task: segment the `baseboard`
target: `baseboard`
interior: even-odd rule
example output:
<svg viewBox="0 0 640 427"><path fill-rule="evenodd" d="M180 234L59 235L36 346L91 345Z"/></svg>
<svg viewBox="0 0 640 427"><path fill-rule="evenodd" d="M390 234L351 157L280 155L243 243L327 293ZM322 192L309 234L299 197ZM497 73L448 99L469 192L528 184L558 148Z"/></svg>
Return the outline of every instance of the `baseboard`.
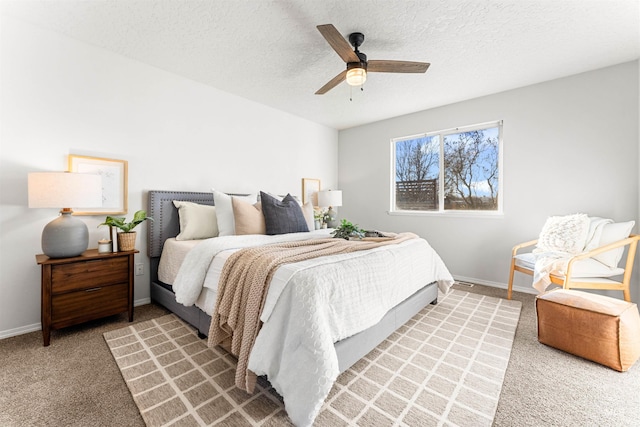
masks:
<svg viewBox="0 0 640 427"><path fill-rule="evenodd" d="M493 287L507 290L508 285L505 283L495 282L474 278L462 276L454 275L454 279L457 281L470 283ZM536 294L538 293L533 287L529 286L518 286L514 285L513 291L531 294Z"/></svg>
<svg viewBox="0 0 640 427"><path fill-rule="evenodd" d="M37 324L28 325L16 328L0 331L0 340L7 338L24 334L37 331L42 331L41 323L35 323ZM137 300L134 300L134 307L135 307L152 303L150 297L141 299Z"/></svg>
<svg viewBox="0 0 640 427"><path fill-rule="evenodd" d="M138 300L134 300L134 307L135 307L152 303L151 302L151 298L149 297L147 298L140 299Z"/></svg>
<svg viewBox="0 0 640 427"><path fill-rule="evenodd" d="M2 331L0 331L0 340L3 339L28 333L41 330L41 323L35 323L37 324L28 325L17 328L10 329Z"/></svg>

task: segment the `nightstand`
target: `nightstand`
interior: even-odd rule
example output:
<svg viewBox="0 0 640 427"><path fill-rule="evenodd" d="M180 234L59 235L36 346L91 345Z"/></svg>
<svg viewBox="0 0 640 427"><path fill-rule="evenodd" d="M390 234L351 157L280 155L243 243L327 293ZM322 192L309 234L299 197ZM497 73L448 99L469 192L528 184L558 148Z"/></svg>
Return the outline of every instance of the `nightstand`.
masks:
<svg viewBox="0 0 640 427"><path fill-rule="evenodd" d="M51 330L67 327L88 321L128 311L129 321L133 322L134 256L137 250L111 253L98 253L97 249L91 249L76 257L53 259L41 254L36 256L36 261L42 267L41 290L41 318L44 346L49 346Z"/></svg>

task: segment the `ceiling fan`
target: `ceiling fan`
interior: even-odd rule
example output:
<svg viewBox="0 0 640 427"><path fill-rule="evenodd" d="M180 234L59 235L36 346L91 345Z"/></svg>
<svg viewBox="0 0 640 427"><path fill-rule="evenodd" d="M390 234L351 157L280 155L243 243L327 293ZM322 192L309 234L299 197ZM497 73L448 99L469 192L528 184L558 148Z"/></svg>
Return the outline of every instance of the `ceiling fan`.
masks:
<svg viewBox="0 0 640 427"><path fill-rule="evenodd" d="M364 34L357 32L350 34L348 43L345 39L332 24L317 25L317 28L331 46L346 63L347 68L314 93L318 95L324 94L345 80L352 86L357 86L361 85L365 82L368 72L411 73L425 73L430 65L430 63L406 61L384 60L373 60L367 61L367 56L358 49L364 41ZM348 45L352 45L354 50Z"/></svg>

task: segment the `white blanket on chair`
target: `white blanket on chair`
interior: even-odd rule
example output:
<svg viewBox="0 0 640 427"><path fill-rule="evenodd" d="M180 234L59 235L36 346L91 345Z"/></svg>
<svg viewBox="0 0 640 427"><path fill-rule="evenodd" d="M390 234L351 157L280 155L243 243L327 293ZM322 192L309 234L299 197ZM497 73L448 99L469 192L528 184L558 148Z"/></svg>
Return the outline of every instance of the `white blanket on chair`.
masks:
<svg viewBox="0 0 640 427"><path fill-rule="evenodd" d="M552 250L542 247L537 247L533 252L535 255L535 263L532 286L541 293L544 292L551 283L550 275L554 272L560 275L564 275L569 260L578 253ZM608 219L596 217L589 217L590 222L588 231L586 237L586 242L582 252L590 251L598 247L603 228L607 224L613 223L613 219ZM566 238L575 240L576 236L568 236L556 235L555 238L560 239ZM577 233L578 231L572 229L571 233Z"/></svg>

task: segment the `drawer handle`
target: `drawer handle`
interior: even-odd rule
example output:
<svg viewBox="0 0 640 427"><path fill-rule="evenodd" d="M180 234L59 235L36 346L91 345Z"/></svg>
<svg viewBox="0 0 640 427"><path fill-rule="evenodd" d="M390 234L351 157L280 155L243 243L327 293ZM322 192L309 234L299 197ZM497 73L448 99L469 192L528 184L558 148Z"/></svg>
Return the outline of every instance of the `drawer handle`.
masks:
<svg viewBox="0 0 640 427"><path fill-rule="evenodd" d="M85 290L85 292L91 292L98 291L102 289L101 287L95 287L97 288L93 288Z"/></svg>

